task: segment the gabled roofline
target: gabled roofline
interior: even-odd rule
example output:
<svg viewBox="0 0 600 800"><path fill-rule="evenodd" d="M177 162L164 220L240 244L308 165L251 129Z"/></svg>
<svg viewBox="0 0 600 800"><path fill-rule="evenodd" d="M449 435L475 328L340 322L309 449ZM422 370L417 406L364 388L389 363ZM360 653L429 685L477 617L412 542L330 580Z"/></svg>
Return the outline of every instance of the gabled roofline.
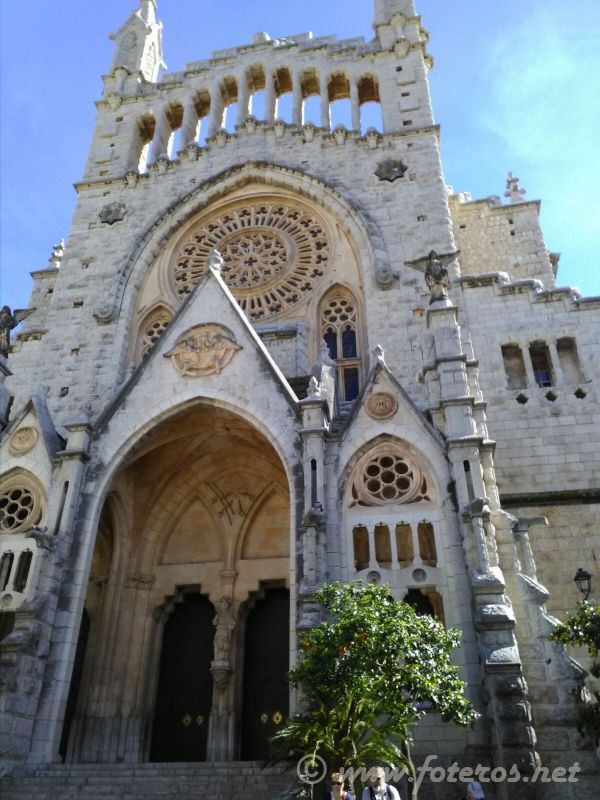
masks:
<svg viewBox="0 0 600 800"><path fill-rule="evenodd" d="M367 379L354 404L350 413L339 431L339 437L343 439L354 423L359 412L363 406L366 395L374 385L376 376L380 373L384 373L390 381L400 397L401 397L423 425L430 436L438 446L445 450L446 444L443 434L433 426L421 410L395 377L385 362L382 357L378 357L376 363L372 368Z"/></svg>
<svg viewBox="0 0 600 800"><path fill-rule="evenodd" d="M176 312L171 322L161 338L146 358L138 366L130 377L109 401L92 426L92 436L96 437L100 435L110 420L122 405L122 401L127 397L139 381L151 362L160 356L167 347L167 343L176 327L176 323L196 297L201 294L203 288L210 280L214 280L230 304L235 314L265 360L270 371L276 381L282 388L284 396L297 415L299 411L299 401L293 390L225 283L218 269L211 266Z"/></svg>
<svg viewBox="0 0 600 800"><path fill-rule="evenodd" d="M47 404L46 395L41 392L35 392L31 397L22 407L3 431L0 436L1 441L8 439L21 423L27 414L32 411L37 418L46 450L50 460L54 462L59 460L58 453L64 450L67 442L57 431Z"/></svg>

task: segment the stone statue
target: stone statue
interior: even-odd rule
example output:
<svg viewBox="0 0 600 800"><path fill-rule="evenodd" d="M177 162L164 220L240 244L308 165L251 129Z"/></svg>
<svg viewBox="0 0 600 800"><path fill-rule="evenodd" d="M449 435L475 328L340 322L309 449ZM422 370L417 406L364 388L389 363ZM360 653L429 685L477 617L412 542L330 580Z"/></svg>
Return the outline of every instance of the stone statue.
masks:
<svg viewBox="0 0 600 800"><path fill-rule="evenodd" d="M316 397L321 397L321 392L320 385L318 380L314 375L310 378L307 396L311 398Z"/></svg>
<svg viewBox="0 0 600 800"><path fill-rule="evenodd" d="M65 249L65 242L62 238L59 243L55 244L52 248L52 252L49 259L49 263L56 268L60 267L61 261L64 255Z"/></svg>
<svg viewBox="0 0 600 800"><path fill-rule="evenodd" d="M25 310L17 309L12 313L8 305L4 305L0 311L0 354L4 356L8 355L10 344L10 332L24 319L32 312Z"/></svg>
<svg viewBox="0 0 600 800"><path fill-rule="evenodd" d="M231 607L231 599L227 597L222 597L218 604L218 608L213 623L216 629L214 640L214 662L228 662L231 648L231 643L234 630L236 626L236 619Z"/></svg>
<svg viewBox="0 0 600 800"><path fill-rule="evenodd" d="M432 250L429 254L425 271L425 281L430 291L431 296L430 301L430 305L440 301L446 303L448 302L448 290L449 282L448 271L440 259L436 251Z"/></svg>

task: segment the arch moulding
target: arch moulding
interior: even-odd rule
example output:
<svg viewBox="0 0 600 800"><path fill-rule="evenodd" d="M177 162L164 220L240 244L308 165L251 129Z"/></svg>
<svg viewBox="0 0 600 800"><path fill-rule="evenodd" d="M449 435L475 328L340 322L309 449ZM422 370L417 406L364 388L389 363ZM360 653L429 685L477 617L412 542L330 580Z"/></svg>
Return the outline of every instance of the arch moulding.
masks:
<svg viewBox="0 0 600 800"><path fill-rule="evenodd" d="M385 288L391 286L394 277L384 239L377 225L366 212L357 198L342 196L338 190L324 181L289 168L266 162L248 162L240 165L233 166L204 182L183 198L177 201L153 221L142 234L117 276L113 296L109 302L95 310L94 315L99 323L110 323L120 318L119 323L124 324L127 332L131 325L135 304L135 298L149 269L177 231L195 216L240 188L252 183L293 192L323 208L335 218L358 248L365 275L372 275L379 285ZM131 291L126 315L121 316L129 284L137 291Z"/></svg>

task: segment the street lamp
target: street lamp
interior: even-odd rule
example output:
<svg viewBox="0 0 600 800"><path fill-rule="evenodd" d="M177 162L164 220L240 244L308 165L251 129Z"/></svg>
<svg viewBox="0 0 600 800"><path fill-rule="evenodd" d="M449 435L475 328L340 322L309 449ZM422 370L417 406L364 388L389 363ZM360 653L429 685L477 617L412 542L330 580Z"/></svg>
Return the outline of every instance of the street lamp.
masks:
<svg viewBox="0 0 600 800"><path fill-rule="evenodd" d="M591 581L592 577L591 574L582 568L578 568L577 572L574 578L574 582L575 582L580 592L585 595L584 600L587 600L590 594L591 590Z"/></svg>

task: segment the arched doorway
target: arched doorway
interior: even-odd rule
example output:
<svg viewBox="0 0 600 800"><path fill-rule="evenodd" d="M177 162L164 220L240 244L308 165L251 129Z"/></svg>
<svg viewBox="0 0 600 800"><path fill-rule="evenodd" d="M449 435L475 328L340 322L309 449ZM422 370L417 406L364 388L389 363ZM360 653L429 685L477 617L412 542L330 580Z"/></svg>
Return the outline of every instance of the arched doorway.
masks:
<svg viewBox="0 0 600 800"><path fill-rule="evenodd" d="M163 637L157 693L152 732L150 760L158 762L190 762L207 760L208 723L212 705L213 681L210 669L213 653L214 628L212 624L214 608L208 599L198 594L186 594L181 596L165 624Z"/></svg>
<svg viewBox="0 0 600 800"><path fill-rule="evenodd" d="M289 645L289 593L287 589L280 587L266 589L251 608L246 619L244 657L242 707L242 741L241 754L242 760L264 760L268 754L269 739L289 714L289 686L287 678Z"/></svg>
<svg viewBox="0 0 600 800"><path fill-rule="evenodd" d="M93 652L84 669L75 746L69 745L70 761L110 762L232 760L241 753L244 674L245 608L262 586L279 587L290 585L290 501L287 476L279 455L261 432L239 416L214 406L197 404L157 426L133 451L110 486L111 526L97 539L97 550L88 593L96 610L91 616L89 651ZM283 587L278 609L286 639L278 638L276 664L287 692L289 596ZM247 695L251 696L263 681L255 670ZM276 702L287 713L287 694Z"/></svg>

